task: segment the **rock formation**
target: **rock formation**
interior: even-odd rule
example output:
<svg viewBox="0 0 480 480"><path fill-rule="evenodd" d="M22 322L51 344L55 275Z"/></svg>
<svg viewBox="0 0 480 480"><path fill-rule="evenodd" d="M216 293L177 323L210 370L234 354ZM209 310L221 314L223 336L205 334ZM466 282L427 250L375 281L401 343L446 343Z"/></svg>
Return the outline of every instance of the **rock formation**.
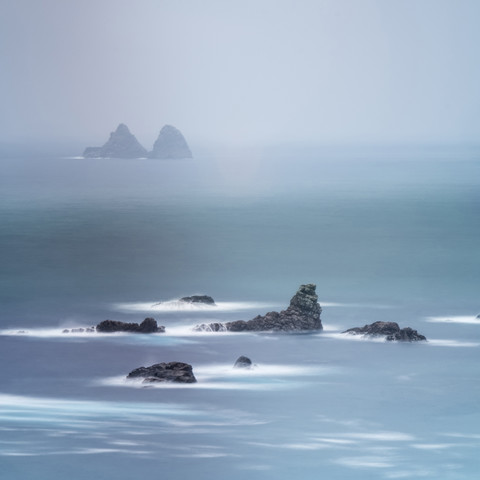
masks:
<svg viewBox="0 0 480 480"><path fill-rule="evenodd" d="M96 331L104 333L124 332L143 333L165 333L165 326L158 326L156 321L152 318L146 318L141 324L135 323L128 323L117 321L111 320L107 320L100 322L96 327Z"/></svg>
<svg viewBox="0 0 480 480"><path fill-rule="evenodd" d="M185 139L180 131L171 125L165 125L161 130L157 139L154 144L152 151L148 154L149 158L164 159L173 159L192 158L192 153Z"/></svg>
<svg viewBox="0 0 480 480"><path fill-rule="evenodd" d="M401 329L397 323L393 322L385 322L379 321L363 327L357 327L349 329L343 332L355 335L366 335L375 337L384 336L387 341L425 341L426 337L420 334L415 330L408 327Z"/></svg>
<svg viewBox="0 0 480 480"><path fill-rule="evenodd" d="M322 330L323 328L320 317L321 310L316 292L316 285L312 284L301 285L297 293L293 296L287 309L280 312L269 312L263 316L259 315L253 319L248 321L240 320L219 324L199 325L193 329L197 331L206 331L206 327L210 327L210 331L221 331L219 325L223 326L225 330L234 332L251 331L279 331L290 332L299 331Z"/></svg>
<svg viewBox="0 0 480 480"><path fill-rule="evenodd" d="M181 297L180 301L188 303L198 303L210 305L215 305L215 302L213 298L209 296L205 295L193 295L195 296Z"/></svg>
<svg viewBox="0 0 480 480"><path fill-rule="evenodd" d="M147 150L143 147L141 145L125 124L119 124L115 132L112 132L108 141L101 147L87 147L83 154L84 158L127 158L129 159L147 157Z"/></svg>
<svg viewBox="0 0 480 480"><path fill-rule="evenodd" d="M149 367L140 367L132 371L127 375L127 379L138 378L144 378L143 383L163 382L194 383L197 381L193 373L192 365L180 362L171 362L169 363L163 363L155 364Z"/></svg>
<svg viewBox="0 0 480 480"><path fill-rule="evenodd" d="M251 359L247 357L242 355L236 361L234 365L234 368L248 369L252 368L252 364L253 366Z"/></svg>

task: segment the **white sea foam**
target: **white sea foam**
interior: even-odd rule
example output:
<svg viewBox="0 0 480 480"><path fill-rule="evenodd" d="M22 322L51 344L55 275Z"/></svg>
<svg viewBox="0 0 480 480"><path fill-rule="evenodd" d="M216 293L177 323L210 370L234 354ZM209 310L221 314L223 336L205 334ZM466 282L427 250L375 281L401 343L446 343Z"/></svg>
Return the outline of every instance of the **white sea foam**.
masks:
<svg viewBox="0 0 480 480"><path fill-rule="evenodd" d="M461 324L480 325L480 319L475 316L432 316L426 318L426 321L432 323L446 323Z"/></svg>
<svg viewBox="0 0 480 480"><path fill-rule="evenodd" d="M447 339L428 339L426 345L437 347L457 347L455 348L462 347L476 347L480 346L480 342L474 342L457 340Z"/></svg>
<svg viewBox="0 0 480 480"><path fill-rule="evenodd" d="M191 303L178 300L171 300L163 302L138 302L116 303L111 306L116 310L123 312L231 312L258 309L268 309L277 307L277 305L271 303L255 302L217 302L213 305L198 303Z"/></svg>
<svg viewBox="0 0 480 480"><path fill-rule="evenodd" d="M335 460L334 462L341 465L352 468L390 468L396 465L387 457L381 457L359 456L357 457L346 457Z"/></svg>
<svg viewBox="0 0 480 480"><path fill-rule="evenodd" d="M319 333L318 335L323 337L336 339L339 340L354 341L358 341L382 343L386 342L385 337L381 336L376 337L367 335L355 334L336 332L338 333Z"/></svg>
<svg viewBox="0 0 480 480"><path fill-rule="evenodd" d="M207 365L195 367L194 373L198 383L157 382L144 384L142 378L128 379L124 376L117 376L96 380L94 384L104 386L117 387L177 389L181 388L200 389L239 390L263 390L261 391L288 389L295 386L299 387L305 384L309 376L329 375L339 373L340 369L333 367L315 366L267 365L255 366L249 369L235 368L230 364L225 365Z"/></svg>

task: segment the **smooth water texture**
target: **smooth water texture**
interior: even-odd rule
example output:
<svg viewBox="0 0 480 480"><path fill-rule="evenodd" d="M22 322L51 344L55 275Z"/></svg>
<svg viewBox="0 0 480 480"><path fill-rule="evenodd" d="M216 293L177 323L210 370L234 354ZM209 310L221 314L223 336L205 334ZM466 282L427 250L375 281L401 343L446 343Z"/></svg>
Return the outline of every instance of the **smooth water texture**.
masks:
<svg viewBox="0 0 480 480"><path fill-rule="evenodd" d="M480 275L480 157L477 150L406 149L368 149L291 152L227 152L186 161L96 160L33 157L0 160L0 358L0 456L2 476L14 479L130 479L149 475L167 478L340 479L404 478L471 479L478 478L480 437L479 389L480 305L478 290ZM284 309L301 283L316 283L325 331L313 334L193 333L191 327L198 323L252 318L267 311ZM133 368L164 361L191 362L199 383L191 385L162 384L148 387L124 379ZM426 343L404 344L342 335L342 330L379 320L394 321L416 329L429 339ZM63 333L64 329L92 326L105 319L139 322L149 315L166 327L166 333L153 335L78 333ZM217 307L181 305L179 297L198 293L214 296ZM231 368L239 355L248 355L256 365L252 370L240 371Z"/></svg>

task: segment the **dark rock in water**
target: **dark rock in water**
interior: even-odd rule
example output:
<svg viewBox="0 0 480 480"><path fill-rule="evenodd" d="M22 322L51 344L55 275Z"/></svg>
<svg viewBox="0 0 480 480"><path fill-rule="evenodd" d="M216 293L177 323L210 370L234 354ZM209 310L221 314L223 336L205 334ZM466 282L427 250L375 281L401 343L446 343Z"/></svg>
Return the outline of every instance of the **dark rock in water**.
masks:
<svg viewBox="0 0 480 480"><path fill-rule="evenodd" d="M349 329L343 332L356 335L381 336L385 336L387 341L422 341L426 340L426 337L420 334L415 330L408 327L401 329L396 322L385 322L379 321L363 327L357 327Z"/></svg>
<svg viewBox="0 0 480 480"><path fill-rule="evenodd" d="M205 295L192 295L194 296L183 297L179 300L188 303L200 303L210 305L215 305L215 302L213 298L209 296Z"/></svg>
<svg viewBox="0 0 480 480"><path fill-rule="evenodd" d="M234 332L251 331L281 331L288 332L301 331L322 330L323 328L320 317L322 309L318 303L318 297L316 293L316 285L311 284L301 285L297 293L293 296L287 309L280 312L269 312L263 316L259 315L253 319L248 321L240 320L224 323L226 330Z"/></svg>
<svg viewBox="0 0 480 480"><path fill-rule="evenodd" d="M131 133L126 125L121 124L117 127L116 131L111 133L108 141L101 147L87 147L83 154L84 158L130 158L128 159L147 157L147 151L138 141L135 136Z"/></svg>
<svg viewBox="0 0 480 480"><path fill-rule="evenodd" d="M154 144L152 152L148 154L149 158L164 159L173 159L192 158L192 153L184 137L180 131L171 125L165 125L161 130L157 139Z"/></svg>
<svg viewBox="0 0 480 480"><path fill-rule="evenodd" d="M153 365L149 367L140 367L130 372L127 376L127 378L144 378L144 383L163 382L194 383L197 381L193 373L192 365L180 362L171 362L169 363L161 363Z"/></svg>
<svg viewBox="0 0 480 480"><path fill-rule="evenodd" d="M120 322L120 321L107 320L100 322L96 327L96 331L106 333L121 332L148 333L164 333L166 328L162 326L158 326L156 321L152 318L146 318L141 324Z"/></svg>
<svg viewBox="0 0 480 480"><path fill-rule="evenodd" d="M236 361L234 365L234 368L239 368L250 369L252 366L252 362L248 357L244 356L240 356Z"/></svg>
<svg viewBox="0 0 480 480"><path fill-rule="evenodd" d="M480 319L480 314L479 314L475 317L478 319Z"/></svg>

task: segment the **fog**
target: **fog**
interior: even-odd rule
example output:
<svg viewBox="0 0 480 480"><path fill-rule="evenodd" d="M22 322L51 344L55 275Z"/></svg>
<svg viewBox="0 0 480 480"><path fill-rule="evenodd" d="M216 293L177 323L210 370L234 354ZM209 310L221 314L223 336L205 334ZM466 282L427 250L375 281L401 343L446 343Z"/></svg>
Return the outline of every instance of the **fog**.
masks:
<svg viewBox="0 0 480 480"><path fill-rule="evenodd" d="M408 143L477 143L480 131L480 85L479 33L480 3L475 0L389 0L236 1L84 0L80 3L61 0L2 0L0 20L0 54L2 69L0 80L0 143L69 143L81 145L101 145L120 122L125 122L145 147L150 149L161 127L168 123L180 128L193 148L204 145L225 146Z"/></svg>

